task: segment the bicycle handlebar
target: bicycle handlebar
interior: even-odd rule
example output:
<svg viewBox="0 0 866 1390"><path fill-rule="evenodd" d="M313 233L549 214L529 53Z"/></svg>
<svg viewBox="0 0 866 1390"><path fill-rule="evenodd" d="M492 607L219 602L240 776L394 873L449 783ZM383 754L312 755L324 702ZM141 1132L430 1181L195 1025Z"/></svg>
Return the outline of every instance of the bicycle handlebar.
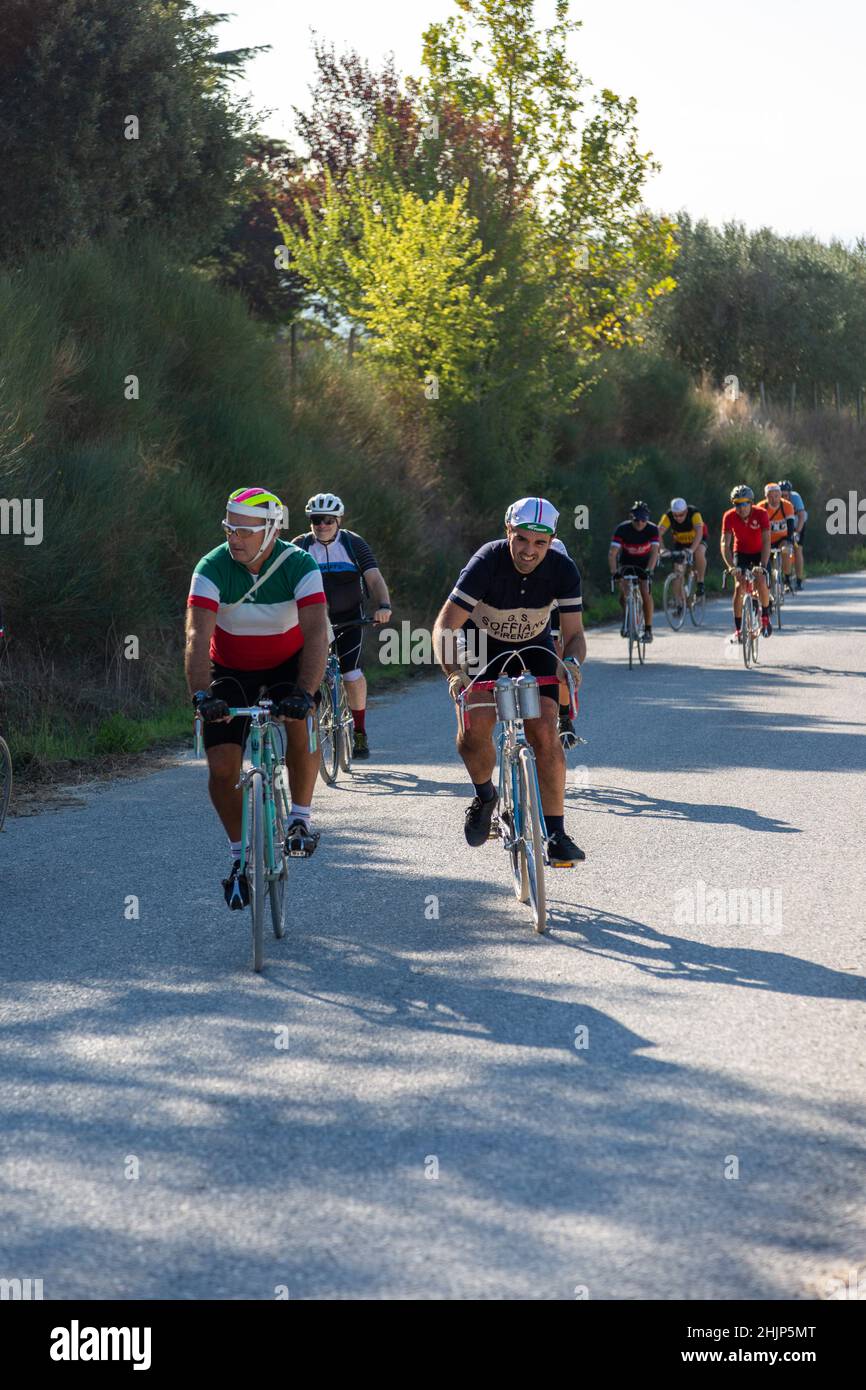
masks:
<svg viewBox="0 0 866 1390"><path fill-rule="evenodd" d="M262 715L275 722L285 723L289 721L274 719L271 713L271 701L267 703L246 707L229 707L229 718L246 718L255 719L259 726L263 725ZM305 716L308 750L311 754L317 751L318 741L313 712L311 711ZM196 712L194 716L194 757L202 757L203 739L202 731L204 720L200 713Z"/></svg>

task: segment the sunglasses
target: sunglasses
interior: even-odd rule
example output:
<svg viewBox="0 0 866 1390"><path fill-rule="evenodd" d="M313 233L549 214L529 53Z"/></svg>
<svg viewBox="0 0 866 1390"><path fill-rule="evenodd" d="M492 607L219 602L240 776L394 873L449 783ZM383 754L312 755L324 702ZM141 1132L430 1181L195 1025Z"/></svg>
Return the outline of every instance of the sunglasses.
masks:
<svg viewBox="0 0 866 1390"><path fill-rule="evenodd" d="M244 540L249 538L253 535L266 529L266 524L252 527L238 526L234 526L224 521L221 522L222 528L227 536L235 536L239 539Z"/></svg>
<svg viewBox="0 0 866 1390"><path fill-rule="evenodd" d="M310 519L313 526L318 526L337 522L338 518L332 515L317 515L311 515Z"/></svg>

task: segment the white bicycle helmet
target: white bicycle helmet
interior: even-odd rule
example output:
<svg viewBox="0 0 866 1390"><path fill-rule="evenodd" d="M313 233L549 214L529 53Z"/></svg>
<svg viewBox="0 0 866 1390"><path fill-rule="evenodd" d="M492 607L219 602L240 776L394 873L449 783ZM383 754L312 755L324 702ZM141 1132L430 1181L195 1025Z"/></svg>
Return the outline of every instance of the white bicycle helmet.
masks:
<svg viewBox="0 0 866 1390"><path fill-rule="evenodd" d="M305 505L305 513L308 517L313 514L329 514L339 518L344 515L345 508L340 498L331 492L322 492L310 498Z"/></svg>
<svg viewBox="0 0 866 1390"><path fill-rule="evenodd" d="M258 486L239 488L229 496L226 507L227 516L229 511L241 512L251 517L264 519L266 523L261 544L253 560L258 559L273 541L282 525L284 512L282 503L277 496Z"/></svg>

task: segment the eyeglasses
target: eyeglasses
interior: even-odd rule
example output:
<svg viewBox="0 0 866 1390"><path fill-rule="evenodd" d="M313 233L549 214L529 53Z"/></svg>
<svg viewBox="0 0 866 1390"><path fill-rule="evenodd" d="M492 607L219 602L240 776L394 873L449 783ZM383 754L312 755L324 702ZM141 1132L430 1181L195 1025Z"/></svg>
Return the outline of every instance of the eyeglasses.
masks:
<svg viewBox="0 0 866 1390"><path fill-rule="evenodd" d="M332 515L317 515L319 514L310 516L310 519L313 526L319 526L338 522L338 518Z"/></svg>
<svg viewBox="0 0 866 1390"><path fill-rule="evenodd" d="M252 527L234 526L224 521L221 524L223 529L227 536L235 536L239 539L244 540L259 532L266 530L266 524Z"/></svg>

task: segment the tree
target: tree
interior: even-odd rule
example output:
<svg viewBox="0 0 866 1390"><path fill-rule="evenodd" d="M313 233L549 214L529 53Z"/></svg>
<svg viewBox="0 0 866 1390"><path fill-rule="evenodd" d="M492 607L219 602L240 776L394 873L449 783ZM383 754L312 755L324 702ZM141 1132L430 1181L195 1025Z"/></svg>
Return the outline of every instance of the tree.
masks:
<svg viewBox="0 0 866 1390"><path fill-rule="evenodd" d="M492 257L477 238L477 223L465 207L465 189L458 189L451 199L441 192L426 202L410 191L381 189L362 176L348 175L342 194L328 175L326 196L318 213L308 210L305 236L277 218L295 268L313 290L346 317L363 325L369 355L419 381L431 373L454 400L469 397L478 386L477 367L492 339L494 309L489 298L496 278L488 268Z"/></svg>
<svg viewBox="0 0 866 1390"><path fill-rule="evenodd" d="M229 214L235 178L243 166L243 140L248 128L244 108L229 97L228 81L250 52L218 53L212 29L221 16L197 13L189 0L4 0L0 29L0 147L4 152L4 197L0 211L0 258L15 261L38 249L136 229L157 228L191 259L213 242L214 231Z"/></svg>

